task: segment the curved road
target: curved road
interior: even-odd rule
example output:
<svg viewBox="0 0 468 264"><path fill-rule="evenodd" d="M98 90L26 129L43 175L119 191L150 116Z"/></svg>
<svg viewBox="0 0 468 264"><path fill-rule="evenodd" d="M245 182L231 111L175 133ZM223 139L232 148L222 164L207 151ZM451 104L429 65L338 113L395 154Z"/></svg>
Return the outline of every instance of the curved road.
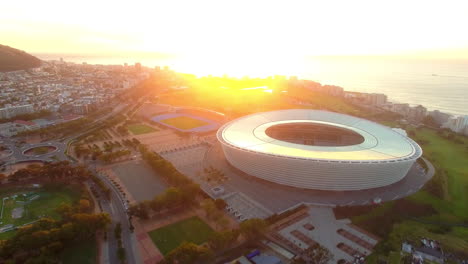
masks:
<svg viewBox="0 0 468 264"><path fill-rule="evenodd" d="M372 204L375 198L380 198L382 202L399 199L410 195L418 191L422 188L427 181L431 179L435 172L434 168L430 162L423 158L426 163L428 168L427 172L416 162L404 179L394 184L388 186L366 190L356 191L323 191L295 188L268 182L246 174L231 166L226 160L221 147L219 143L215 143L208 151L205 156L205 167L210 165L223 171L230 179L222 184L227 193L232 192L241 192L261 204L268 209L275 213L279 213L303 203L313 205L328 206L332 207L339 206L348 206Z"/></svg>
<svg viewBox="0 0 468 264"><path fill-rule="evenodd" d="M4 138L0 138L0 143L10 149L12 153L4 156L0 159L3 163L2 166L12 165L16 163L36 161L49 162L69 160L69 157L65 154L69 145L73 140L94 129L98 129L101 122L117 114L127 106L122 104L117 106L109 113L97 119L86 129L76 134L72 135L56 140L34 144L28 144L20 145L14 139ZM122 242L126 252L126 263L131 264L137 264L141 263L139 257L137 246L136 237L134 233L130 232L130 222L125 208L126 204L125 197L121 196L119 190L105 177L88 166L89 169L95 172L98 177L106 183L111 190L111 197L109 201L104 201L101 203L103 210L109 214L113 221L111 228L107 231L109 240L105 243L108 247L102 252L109 255L104 256L105 263L120 263L117 257L117 252L118 246L114 236L114 228L116 223L120 222L122 226ZM55 147L56 149L52 152L40 155L26 155L24 154L28 149L45 146Z"/></svg>

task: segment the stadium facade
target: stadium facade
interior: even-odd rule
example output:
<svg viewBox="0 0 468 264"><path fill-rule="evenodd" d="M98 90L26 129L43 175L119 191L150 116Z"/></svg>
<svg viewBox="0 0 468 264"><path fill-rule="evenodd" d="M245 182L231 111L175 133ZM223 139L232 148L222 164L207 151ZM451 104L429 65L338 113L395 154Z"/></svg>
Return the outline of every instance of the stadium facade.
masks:
<svg viewBox="0 0 468 264"><path fill-rule="evenodd" d="M217 137L221 144L227 161L233 166L249 175L279 184L306 189L340 191L362 190L386 186L397 182L403 179L418 158L423 154L419 145L405 135L385 126L364 119L326 111L299 109L291 109L253 114L228 122L218 130Z"/></svg>

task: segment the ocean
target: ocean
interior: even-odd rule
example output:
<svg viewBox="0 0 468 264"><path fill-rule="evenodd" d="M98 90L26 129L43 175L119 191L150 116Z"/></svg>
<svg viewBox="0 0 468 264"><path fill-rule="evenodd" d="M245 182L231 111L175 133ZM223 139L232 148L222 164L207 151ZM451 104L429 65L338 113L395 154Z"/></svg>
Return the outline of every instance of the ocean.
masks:
<svg viewBox="0 0 468 264"><path fill-rule="evenodd" d="M421 104L430 110L436 110L458 115L468 115L468 60L418 59L387 57L311 57L287 60L277 60L273 57L268 62L240 59L225 60L221 59L210 61L202 58L196 59L184 59L167 56L85 56L61 54L34 54L40 58L46 60L63 58L64 60L79 63L86 62L90 64L120 64L127 63L131 65L138 61L145 66L168 66L179 72L190 73L200 76L206 75L221 76L225 74L238 77L248 75L252 77L264 77L270 75L278 75L297 76L302 79L307 79L317 81L323 84L338 85L349 91L386 94L390 101L415 105Z"/></svg>

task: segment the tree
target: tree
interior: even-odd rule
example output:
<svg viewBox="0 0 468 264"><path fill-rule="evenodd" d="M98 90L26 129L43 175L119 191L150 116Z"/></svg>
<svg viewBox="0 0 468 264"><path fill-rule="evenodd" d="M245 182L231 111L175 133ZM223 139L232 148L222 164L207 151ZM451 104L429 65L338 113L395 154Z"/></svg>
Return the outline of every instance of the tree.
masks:
<svg viewBox="0 0 468 264"><path fill-rule="evenodd" d="M125 263L126 255L126 253L125 248L121 247L119 247L117 251L117 255L119 260L120 260L121 263Z"/></svg>
<svg viewBox="0 0 468 264"><path fill-rule="evenodd" d="M207 263L215 256L212 250L208 248L203 246L199 246L193 243L184 242L180 246L169 252L164 261L159 263L174 264L178 263L182 264Z"/></svg>
<svg viewBox="0 0 468 264"><path fill-rule="evenodd" d="M229 231L217 232L213 233L208 242L211 248L215 250L221 250L225 249L231 245L237 240L239 235L239 231L237 230L227 230Z"/></svg>
<svg viewBox="0 0 468 264"><path fill-rule="evenodd" d="M440 127L439 125L433 117L429 115L425 116L422 122L426 125L428 126L437 128Z"/></svg>
<svg viewBox="0 0 468 264"><path fill-rule="evenodd" d="M131 205L128 210L128 212L129 214L137 217L143 219L147 219L149 218L149 214L148 209L146 203L138 203L140 204Z"/></svg>
<svg viewBox="0 0 468 264"><path fill-rule="evenodd" d="M261 235L262 235L265 230L266 232L267 224L264 219L253 218L245 221L240 224L240 232L249 240L253 240L257 238Z"/></svg>
<svg viewBox="0 0 468 264"><path fill-rule="evenodd" d="M310 264L327 264L332 258L333 260L333 256L329 250L322 246L317 244L317 245L310 247L306 249L302 252L302 257L305 261L305 263Z"/></svg>
<svg viewBox="0 0 468 264"><path fill-rule="evenodd" d="M219 217L218 209L217 208L212 200L208 198L202 201L201 206L204 210L206 214L206 215L209 219L213 219L214 218Z"/></svg>
<svg viewBox="0 0 468 264"><path fill-rule="evenodd" d="M86 212L90 210L91 208L91 206L89 200L85 199L80 199L79 202L79 212Z"/></svg>
<svg viewBox="0 0 468 264"><path fill-rule="evenodd" d="M216 207L220 210L224 210L227 206L227 204L223 199L219 198L214 201Z"/></svg>

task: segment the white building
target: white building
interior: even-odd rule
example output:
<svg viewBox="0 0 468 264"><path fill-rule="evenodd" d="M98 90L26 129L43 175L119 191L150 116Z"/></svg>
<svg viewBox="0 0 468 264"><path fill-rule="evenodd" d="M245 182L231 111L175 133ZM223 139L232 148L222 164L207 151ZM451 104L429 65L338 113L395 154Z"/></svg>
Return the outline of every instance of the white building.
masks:
<svg viewBox="0 0 468 264"><path fill-rule="evenodd" d="M459 133L464 133L466 128L468 127L468 115L463 115L465 116L458 116L450 118L448 120L443 126L443 127L448 128L454 132Z"/></svg>
<svg viewBox="0 0 468 264"><path fill-rule="evenodd" d="M361 190L386 186L397 182L404 178L417 159L422 155L422 151L418 144L409 138L385 126L367 120L332 112L300 109L293 109L253 114L234 120L226 124L218 130L217 137L221 144L227 161L233 166L249 175L279 184L306 189L343 191L348 190Z"/></svg>

